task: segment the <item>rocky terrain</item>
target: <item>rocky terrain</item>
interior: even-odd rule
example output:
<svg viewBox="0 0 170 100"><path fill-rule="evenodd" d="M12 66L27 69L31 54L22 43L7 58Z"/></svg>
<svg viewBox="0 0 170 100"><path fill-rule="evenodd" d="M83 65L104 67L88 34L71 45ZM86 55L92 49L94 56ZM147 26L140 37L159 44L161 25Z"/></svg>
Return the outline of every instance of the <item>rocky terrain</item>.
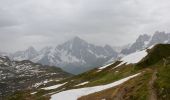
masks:
<svg viewBox="0 0 170 100"><path fill-rule="evenodd" d="M12 61L7 57L0 57L0 94L0 100L4 97L13 93L14 92L27 89L35 89L40 85L44 84L50 81L58 81L64 78L71 76L72 75L66 72L65 72L59 68L52 66L44 66L40 64L31 62L31 61L26 60L24 61Z"/></svg>

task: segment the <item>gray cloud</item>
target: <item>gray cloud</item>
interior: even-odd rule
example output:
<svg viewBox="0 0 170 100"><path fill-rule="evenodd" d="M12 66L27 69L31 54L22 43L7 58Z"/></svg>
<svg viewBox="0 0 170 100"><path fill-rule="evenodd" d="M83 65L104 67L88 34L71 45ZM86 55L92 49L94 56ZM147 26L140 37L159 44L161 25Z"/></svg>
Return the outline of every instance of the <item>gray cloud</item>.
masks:
<svg viewBox="0 0 170 100"><path fill-rule="evenodd" d="M2 47L0 50L13 51L27 48L27 47L32 45L38 48L41 48L48 45L56 45L74 36L79 36L88 41L94 43L104 45L104 44L117 45L122 45L133 42L138 35L146 33L151 34L158 30L170 32L170 27L169 29L170 21L170 16L169 12L170 6L170 1L166 0L9 0L0 0L0 46Z"/></svg>

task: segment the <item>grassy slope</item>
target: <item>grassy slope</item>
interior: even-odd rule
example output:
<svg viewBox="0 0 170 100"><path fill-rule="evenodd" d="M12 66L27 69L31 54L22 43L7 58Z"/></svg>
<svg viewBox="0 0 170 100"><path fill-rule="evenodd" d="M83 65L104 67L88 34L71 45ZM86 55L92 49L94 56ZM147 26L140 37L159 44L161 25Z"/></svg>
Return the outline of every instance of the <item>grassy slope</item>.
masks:
<svg viewBox="0 0 170 100"><path fill-rule="evenodd" d="M156 64L157 63L161 60L170 56L170 44L159 44L155 46L150 50L148 50L148 54L149 53L142 61L137 64L137 66L139 66L143 68L144 67L145 67Z"/></svg>
<svg viewBox="0 0 170 100"><path fill-rule="evenodd" d="M150 70L147 69L143 74L137 77L130 80L119 86L112 88L102 91L92 94L85 96L82 97L77 100L103 100L101 99L110 100L114 100L112 99L117 100L146 100L148 97L148 92L147 83L148 83L151 76L152 70L148 69Z"/></svg>
<svg viewBox="0 0 170 100"><path fill-rule="evenodd" d="M158 77L154 84L153 84L155 89L157 90L157 94L158 99L163 100L169 100L170 98L170 72L169 74L170 70L170 58L167 57L170 57L170 45L159 44L152 49L147 51L149 52L149 55L142 60L142 61L135 65L135 70L145 70L145 74L144 74L137 78L131 80L117 87L102 91L79 98L79 100L100 100L104 98L107 100L130 100L148 100L150 95L149 91L149 83L152 77L151 77L154 72L157 68L158 71L157 76ZM162 59L166 59L166 61L167 65L163 64L166 62Z"/></svg>
<svg viewBox="0 0 170 100"><path fill-rule="evenodd" d="M118 62L114 64L103 70L99 72L98 73L98 69L95 69L85 73L79 75L62 81L58 82L58 84L67 82L68 83L63 86L56 89L50 90L46 91L48 90L38 90L38 93L34 95L40 94L37 96L42 96L47 94L50 93L54 92L56 93L60 91L61 89L63 92L63 87L65 91L66 90L78 88L88 87L100 85L107 84L121 79L128 76L135 74L139 72L139 70L135 70L135 68L131 66L134 66L132 65L124 66L124 65L121 67L114 69L112 68L114 67L121 62ZM85 82L85 81L89 81L89 83L88 84L81 86L77 86L76 88L76 85L80 83Z"/></svg>
<svg viewBox="0 0 170 100"><path fill-rule="evenodd" d="M168 66L159 66L157 76L158 77L155 83L155 87L157 90L158 95L159 99L160 100L169 100L170 98L170 65L166 65Z"/></svg>

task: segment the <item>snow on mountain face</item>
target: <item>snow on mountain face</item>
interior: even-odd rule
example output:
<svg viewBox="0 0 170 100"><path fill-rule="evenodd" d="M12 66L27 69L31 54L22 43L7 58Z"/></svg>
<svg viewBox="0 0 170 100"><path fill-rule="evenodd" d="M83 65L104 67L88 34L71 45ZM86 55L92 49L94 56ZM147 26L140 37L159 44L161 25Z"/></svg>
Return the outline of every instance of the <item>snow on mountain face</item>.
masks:
<svg viewBox="0 0 170 100"><path fill-rule="evenodd" d="M99 46L97 46L86 42L78 37L76 37L54 48L52 47L48 47L44 48L38 52L35 49L31 48L30 48L25 51L15 53L12 58L15 60L25 60L25 59L40 63L46 65L52 65L59 66L65 70L72 73L80 73L99 66L103 64L112 58L116 57L117 56L117 52L115 52L109 45L103 46L105 47Z"/></svg>
<svg viewBox="0 0 170 100"><path fill-rule="evenodd" d="M170 43L170 33L160 32L157 31L153 36L145 35L147 34L141 35L140 35L138 39L137 39L135 43L134 43L128 48L122 50L121 53L124 54L129 54L137 51L148 47L152 45L154 45L160 43Z"/></svg>

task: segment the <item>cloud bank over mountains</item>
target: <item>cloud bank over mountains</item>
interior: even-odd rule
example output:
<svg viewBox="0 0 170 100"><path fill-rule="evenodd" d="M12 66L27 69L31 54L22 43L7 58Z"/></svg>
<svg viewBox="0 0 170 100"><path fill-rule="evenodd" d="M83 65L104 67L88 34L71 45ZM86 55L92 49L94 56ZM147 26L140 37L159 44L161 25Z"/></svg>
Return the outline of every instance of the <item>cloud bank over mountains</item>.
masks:
<svg viewBox="0 0 170 100"><path fill-rule="evenodd" d="M41 48L47 45L55 45L65 41L75 36L78 36L90 42L97 44L101 44L122 45L133 42L139 35L145 33L150 34L157 30L170 32L169 26L170 24L169 19L170 21L169 13L170 5L170 1L166 0L162 1L163 0L125 0L123 1L117 0L57 0L13 0L9 2L8 0L0 0L0 44L2 48L2 51L14 51L24 49L32 45Z"/></svg>

